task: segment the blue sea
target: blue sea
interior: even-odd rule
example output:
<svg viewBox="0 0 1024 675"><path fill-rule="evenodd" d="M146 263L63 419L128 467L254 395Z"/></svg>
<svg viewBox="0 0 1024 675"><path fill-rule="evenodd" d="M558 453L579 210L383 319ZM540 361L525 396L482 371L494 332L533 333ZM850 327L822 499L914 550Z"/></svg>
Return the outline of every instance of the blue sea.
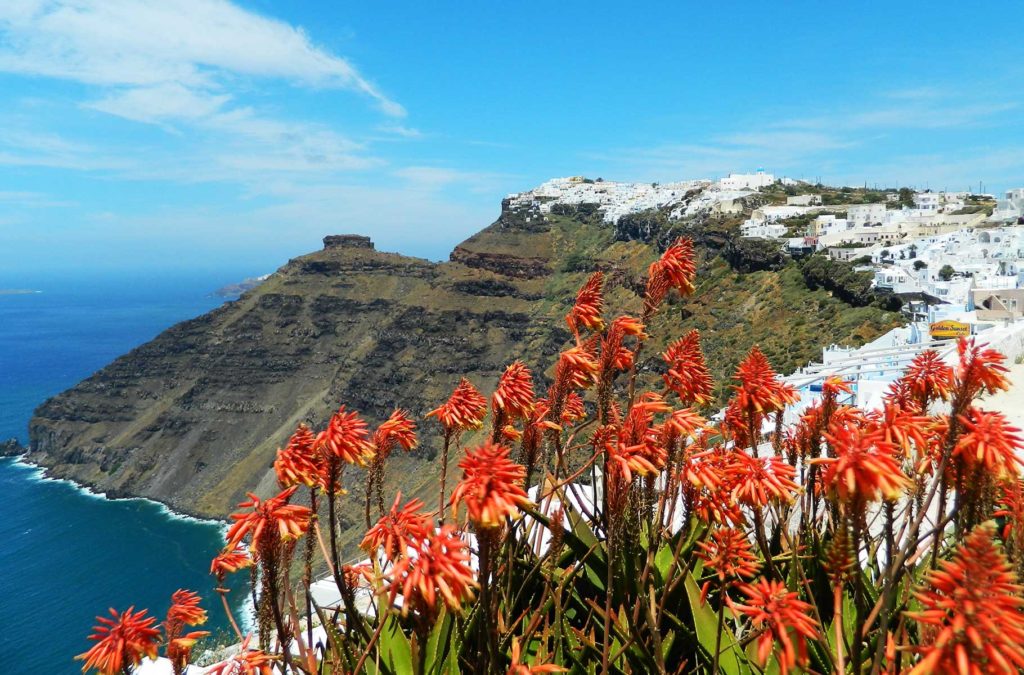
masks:
<svg viewBox="0 0 1024 675"><path fill-rule="evenodd" d="M228 624L209 573L209 561L222 545L223 528L220 524L177 518L161 505L144 500L110 500L87 494L68 482L43 479L38 470L9 459L0 463L0 673L80 673L80 663L71 660L90 646L87 638L96 616L109 608L145 607L162 619L172 592L182 587L200 592L210 616L206 629L225 632ZM0 440L15 437L27 443L27 424L35 407L176 322L202 314L223 302L210 293L219 286L243 278L114 276L86 281L6 279L0 274L0 288L27 288L38 292L27 294L0 294ZM244 603L245 579L235 579L232 602Z"/></svg>

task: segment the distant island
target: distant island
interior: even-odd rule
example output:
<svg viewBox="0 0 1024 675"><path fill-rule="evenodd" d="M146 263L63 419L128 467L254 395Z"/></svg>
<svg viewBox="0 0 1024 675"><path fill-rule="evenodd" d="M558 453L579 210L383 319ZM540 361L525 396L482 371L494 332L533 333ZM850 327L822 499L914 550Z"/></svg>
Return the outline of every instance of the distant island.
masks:
<svg viewBox="0 0 1024 675"><path fill-rule="evenodd" d="M40 293L43 291L28 289L0 289L0 295L23 295Z"/></svg>

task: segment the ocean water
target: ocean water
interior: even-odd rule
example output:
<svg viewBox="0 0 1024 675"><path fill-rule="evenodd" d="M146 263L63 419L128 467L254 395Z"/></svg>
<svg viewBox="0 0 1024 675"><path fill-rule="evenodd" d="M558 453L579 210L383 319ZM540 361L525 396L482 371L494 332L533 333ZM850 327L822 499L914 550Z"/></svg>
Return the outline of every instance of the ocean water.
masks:
<svg viewBox="0 0 1024 675"><path fill-rule="evenodd" d="M175 517L160 505L146 500L109 500L85 493L68 482L41 478L40 471L9 459L0 462L0 673L36 673L59 674L80 672L80 663L71 660L90 646L87 638L96 616L109 608L145 607L162 619L173 591L183 587L200 593L211 618L205 629L225 633L228 624L209 573L209 561L222 545L222 525ZM0 277L0 289L27 287L42 292L20 295L0 294L0 440L12 437L27 442L27 424L33 409L48 397L71 386L99 368L173 324L212 309L223 301L210 295L211 290L242 277L175 278L153 279L121 277L92 280L11 280ZM233 579L232 601L244 603L245 579Z"/></svg>

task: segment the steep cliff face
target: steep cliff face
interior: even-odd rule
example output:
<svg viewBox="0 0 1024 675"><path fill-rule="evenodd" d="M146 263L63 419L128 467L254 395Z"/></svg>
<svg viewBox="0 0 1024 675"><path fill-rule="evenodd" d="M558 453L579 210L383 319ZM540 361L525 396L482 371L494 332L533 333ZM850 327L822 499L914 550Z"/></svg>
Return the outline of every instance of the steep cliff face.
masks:
<svg viewBox="0 0 1024 675"><path fill-rule="evenodd" d="M574 292L593 268L607 270L610 307L634 307L646 267L658 254L657 247L670 233L665 228L619 228L583 213L541 215L535 205L514 207L506 203L499 221L457 246L449 262L438 263L375 250L366 237L327 236L324 249L290 261L253 290L205 315L180 324L120 358L91 377L40 406L30 425L30 460L46 466L52 475L72 478L115 496L138 495L160 500L181 511L207 517L224 517L248 490L271 492L273 456L300 420L319 428L342 402L376 424L398 406L420 418L445 398L463 374L487 393L506 364L523 358L543 380L544 370L570 338L562 320ZM757 341L784 369L816 357L823 342L869 340L897 319L872 308L851 309L823 292L799 287L799 273L765 271L741 276L726 265L715 244L729 235L720 222L689 222L676 229L697 234L702 258L701 284L693 298L673 301L657 318L654 333L671 339L696 324L703 328L711 367L726 378L743 352ZM397 457L389 469L389 487L411 495L432 496L438 471L436 426L428 423L422 429L422 447L412 455ZM816 339L796 342L787 326L799 321ZM645 369L655 372L659 343L646 351Z"/></svg>

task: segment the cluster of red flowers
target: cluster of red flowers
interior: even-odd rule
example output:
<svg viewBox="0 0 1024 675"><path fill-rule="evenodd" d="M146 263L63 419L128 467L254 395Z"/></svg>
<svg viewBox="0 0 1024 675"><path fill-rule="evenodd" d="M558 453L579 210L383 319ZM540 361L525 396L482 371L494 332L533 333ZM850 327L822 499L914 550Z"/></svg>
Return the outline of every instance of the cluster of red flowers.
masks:
<svg viewBox="0 0 1024 675"><path fill-rule="evenodd" d="M1019 429L1010 425L1003 414L998 412L986 412L977 408L973 408L959 418L964 430L953 451L953 457L957 459L962 466L965 475L970 475L977 469L981 469L988 475L1000 480L1018 476L1018 466L1024 465L1024 461L1018 453L1024 446Z"/></svg>
<svg viewBox="0 0 1024 675"><path fill-rule="evenodd" d="M249 648L250 637L246 637L243 641L237 654L226 660L213 665L204 675L272 675L272 665L277 659L273 656L267 654L261 650Z"/></svg>
<svg viewBox="0 0 1024 675"><path fill-rule="evenodd" d="M427 417L437 417L447 433L456 433L470 429L476 429L481 427L486 414L487 400L467 379L462 378L448 400L441 406L427 413Z"/></svg>
<svg viewBox="0 0 1024 675"><path fill-rule="evenodd" d="M382 461L387 458L395 447L401 447L404 451L409 451L417 447L416 426L408 412L397 408L377 429L372 436L372 443L374 450L374 456L377 461Z"/></svg>
<svg viewBox="0 0 1024 675"><path fill-rule="evenodd" d="M645 312L653 311L664 299L670 289L674 288L682 295L689 295L693 293L696 273L696 265L692 240L685 238L679 238L669 246L659 259L650 265L648 271L648 280L645 295Z"/></svg>
<svg viewBox="0 0 1024 675"><path fill-rule="evenodd" d="M302 536L309 528L311 512L308 507L288 503L298 486L294 486L267 500L262 500L253 493L248 493L250 500L239 504L239 508L252 508L249 512L232 514L231 518L235 521L226 534L227 543L226 549L233 550L248 536L251 541L251 550L258 553L263 550L265 545L273 545L280 541L288 541Z"/></svg>
<svg viewBox="0 0 1024 675"><path fill-rule="evenodd" d="M468 547L454 526L444 525L429 536L419 540L413 554L402 557L396 561L389 575L392 602L400 593L403 599L402 612L406 615L412 608L428 616L434 616L440 607L439 601L455 613L461 611L463 603L472 601L477 584L469 564L471 555Z"/></svg>
<svg viewBox="0 0 1024 675"><path fill-rule="evenodd" d="M604 329L604 321L602 317L604 302L602 289L603 273L599 271L594 273L580 289L578 293L573 307L565 318L567 324L575 336L579 337L581 327L598 333Z"/></svg>
<svg viewBox="0 0 1024 675"><path fill-rule="evenodd" d="M766 417L770 414L782 411L785 406L796 402L799 397L793 387L781 381L760 349L755 345L737 368L734 378L739 383L733 386L734 394L725 411L725 426L738 446L753 448L758 443L762 425Z"/></svg>
<svg viewBox="0 0 1024 675"><path fill-rule="evenodd" d="M761 566L748 538L742 531L733 528L725 527L714 530L707 541L699 542L697 554L705 563L705 568L716 576L720 585L723 586L734 581L751 578L757 575ZM711 582L709 579L703 586L701 597L706 598Z"/></svg>
<svg viewBox="0 0 1024 675"><path fill-rule="evenodd" d="M678 395L684 405L704 405L712 401L713 381L701 349L699 332L695 329L669 345L662 355L667 365L667 371L663 376L666 386Z"/></svg>
<svg viewBox="0 0 1024 675"><path fill-rule="evenodd" d="M421 511L425 507L421 500L413 499L400 508L401 495L399 492L390 511L368 530L359 547L371 554L381 550L386 560L393 563L403 556L407 555L409 550L417 547L419 542L428 537L433 530L430 517Z"/></svg>
<svg viewBox="0 0 1024 675"><path fill-rule="evenodd" d="M942 360L938 353L933 350L925 350L915 357L905 372L902 379L908 385L906 390L919 409L925 410L930 402L937 400L947 400L951 397L954 386L954 370ZM909 407L905 401L903 407Z"/></svg>
<svg viewBox="0 0 1024 675"><path fill-rule="evenodd" d="M207 622L207 613L199 605L201 598L194 592L181 589L172 594L172 604L168 611L164 624L164 630L167 642L166 653L176 675L184 672L191 658L192 649L198 640L209 635L207 631L182 632L186 626L196 626Z"/></svg>
<svg viewBox="0 0 1024 675"><path fill-rule="evenodd" d="M895 447L887 441L881 430L874 430L855 424L839 424L833 423L825 435L836 456L810 460L825 465L821 486L832 493L840 503L861 505L881 499L896 500L912 482L904 475L896 458Z"/></svg>
<svg viewBox="0 0 1024 675"><path fill-rule="evenodd" d="M373 446L368 437L369 431L366 423L355 411L346 411L342 405L339 410L332 416L327 426L316 438L316 447L329 456L348 464L365 466L373 456Z"/></svg>
<svg viewBox="0 0 1024 675"><path fill-rule="evenodd" d="M216 556L214 558L211 563L211 574L215 575L221 583L227 574L233 573L253 565L253 560L248 551L244 546L239 546L233 549L226 549Z"/></svg>
<svg viewBox="0 0 1024 675"><path fill-rule="evenodd" d="M745 584L737 587L746 597L743 603L728 601L734 609L751 618L754 627L762 630L757 640L757 659L763 665L767 663L768 658L777 643L781 648L776 656L780 672L785 675L793 669L806 665L808 661L806 641L818 639L818 621L810 615L813 608L809 603L799 600L799 594L788 590L784 582L762 579L755 584Z"/></svg>
<svg viewBox="0 0 1024 675"><path fill-rule="evenodd" d="M476 584L473 573L469 566L470 554L468 546L453 526L445 525L435 530L428 515L422 512L423 502L413 499L400 508L400 495L389 512L368 531L360 546L374 558L380 552L390 566L385 573L389 585L391 602L401 595L403 615L413 610L427 617L434 616L443 604L453 611L459 611L463 603L472 599Z"/></svg>
<svg viewBox="0 0 1024 675"><path fill-rule="evenodd" d="M465 458L458 463L463 472L463 478L453 492L450 502L452 506L462 505L466 508L468 520L478 529L491 529L501 526L507 518L517 519L521 514L520 508L532 504L522 486L526 472L524 467L512 461L509 457L510 451L504 446L488 442L473 450L467 450Z"/></svg>
<svg viewBox="0 0 1024 675"><path fill-rule="evenodd" d="M529 419L535 406L532 373L522 362L517 361L508 366L500 378L496 390L492 396L491 403L496 439L499 435L511 440L518 440L523 434L509 422Z"/></svg>
<svg viewBox="0 0 1024 675"><path fill-rule="evenodd" d="M911 671L910 675L929 673L1020 673L1024 667L1024 591L1003 554L993 540L993 528L984 524L968 535L951 560L940 562L940 568L929 573L923 587L914 592L922 610L905 614L920 624L923 632L919 646L910 648L924 657Z"/></svg>
<svg viewBox="0 0 1024 675"><path fill-rule="evenodd" d="M98 623L89 639L97 643L86 652L75 657L84 661L83 670L95 669L102 675L120 675L129 667L138 665L144 657L156 658L160 642L160 631L154 627L157 621L155 617L148 616L145 610L135 612L133 607L129 607L125 612L119 613L111 607L110 611L112 618L97 616Z"/></svg>
<svg viewBox="0 0 1024 675"><path fill-rule="evenodd" d="M304 424L300 424L284 448L278 451L274 464L274 469L281 487L285 488L301 484L310 487L316 486L320 482L321 467L320 456L315 452L316 438L310 429Z"/></svg>
<svg viewBox="0 0 1024 675"><path fill-rule="evenodd" d="M161 642L160 630L155 628L156 618L147 615L146 610L136 611L131 607L121 614L110 608L111 618L97 616L98 623L89 639L96 643L86 652L75 657L84 661L83 672L93 668L102 675L120 675L139 665L143 658L156 659ZM172 601L163 625L166 654L172 665L175 675L183 674L189 663L193 647L198 640L209 635L207 631L195 631L184 633L185 627L203 624L207 619L206 611L200 607L201 598L194 592L180 589L172 594Z"/></svg>

